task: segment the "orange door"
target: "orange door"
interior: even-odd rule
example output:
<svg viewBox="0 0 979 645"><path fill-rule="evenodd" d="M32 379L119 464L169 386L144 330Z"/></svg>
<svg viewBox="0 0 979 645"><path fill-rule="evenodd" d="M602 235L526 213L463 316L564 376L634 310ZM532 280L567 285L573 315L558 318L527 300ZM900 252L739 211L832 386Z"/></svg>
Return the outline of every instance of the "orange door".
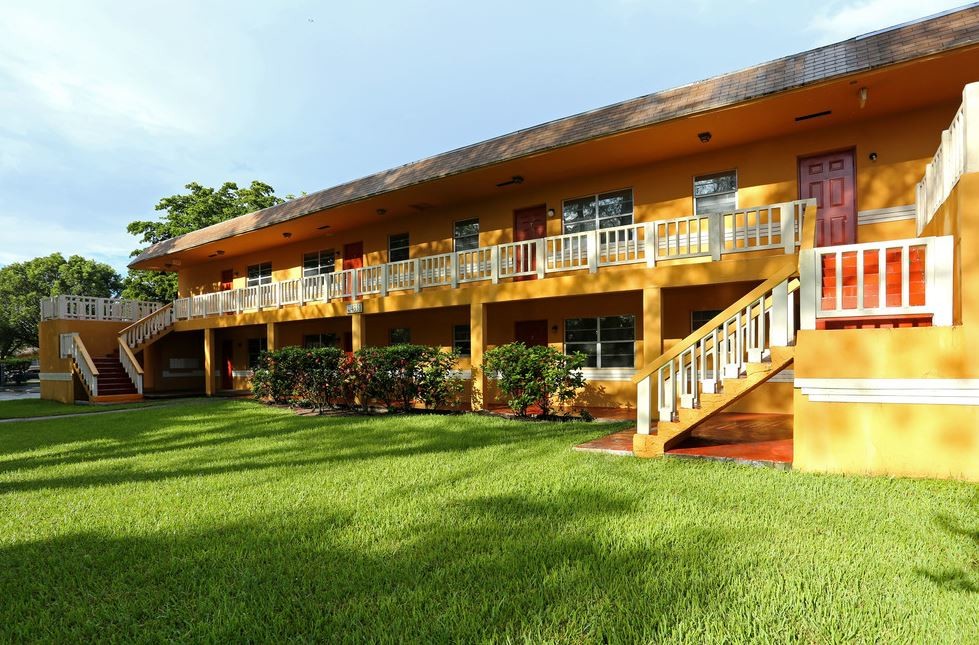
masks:
<svg viewBox="0 0 979 645"><path fill-rule="evenodd" d="M799 176L800 194L802 198L816 198L817 204L816 246L827 246L856 243L855 164L853 150L800 159L799 164Z"/></svg>
<svg viewBox="0 0 979 645"><path fill-rule="evenodd" d="M224 291L232 290L233 284L233 279L234 275L233 270L229 269L221 272L220 290Z"/></svg>
<svg viewBox="0 0 979 645"><path fill-rule="evenodd" d="M227 340L222 342L222 354L221 363L222 367L221 376L221 388L225 390L229 390L233 389L233 341Z"/></svg>
<svg viewBox="0 0 979 645"><path fill-rule="evenodd" d="M344 249L342 261L342 270L355 269L363 267L363 241L345 244ZM350 291L355 284L353 275L347 278L347 290Z"/></svg>
<svg viewBox="0 0 979 645"><path fill-rule="evenodd" d="M518 242L542 238L546 236L546 204L514 211L514 241ZM536 270L537 256L536 247L532 247L525 254L521 249L517 249L516 265L522 270ZM536 279L536 275L515 277L514 281Z"/></svg>

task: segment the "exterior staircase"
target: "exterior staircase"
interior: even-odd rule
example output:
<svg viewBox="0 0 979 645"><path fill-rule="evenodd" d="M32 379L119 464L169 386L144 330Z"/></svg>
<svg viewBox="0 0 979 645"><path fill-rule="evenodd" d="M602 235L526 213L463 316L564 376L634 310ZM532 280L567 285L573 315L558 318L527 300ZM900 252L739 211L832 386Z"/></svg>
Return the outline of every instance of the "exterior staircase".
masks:
<svg viewBox="0 0 979 645"><path fill-rule="evenodd" d="M137 387L124 368L118 351L102 357L93 357L92 361L97 369L97 395L90 400L95 403L102 403L132 401L138 401L143 399L142 394L138 392Z"/></svg>
<svg viewBox="0 0 979 645"><path fill-rule="evenodd" d="M795 302L800 286L797 265L789 264L654 361L637 375L637 433L634 437L633 451L636 456L647 457L659 456L686 439L697 425L726 409L793 363L796 326ZM654 399L659 411L659 422L653 422L651 413Z"/></svg>

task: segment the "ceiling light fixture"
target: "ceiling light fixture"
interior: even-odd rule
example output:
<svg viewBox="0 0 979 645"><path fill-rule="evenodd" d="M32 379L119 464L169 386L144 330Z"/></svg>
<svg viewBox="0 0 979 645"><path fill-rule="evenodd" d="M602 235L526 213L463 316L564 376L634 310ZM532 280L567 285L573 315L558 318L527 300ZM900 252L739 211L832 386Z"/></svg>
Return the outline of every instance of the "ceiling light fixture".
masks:
<svg viewBox="0 0 979 645"><path fill-rule="evenodd" d="M282 237L288 239L292 237L292 233L290 232L283 232L282 235Z"/></svg>
<svg viewBox="0 0 979 645"><path fill-rule="evenodd" d="M701 143L708 143L712 140L712 135L710 131L699 132L697 136Z"/></svg>
<svg viewBox="0 0 979 645"><path fill-rule="evenodd" d="M388 211L384 208L377 208L375 213L379 216L384 216Z"/></svg>
<svg viewBox="0 0 979 645"><path fill-rule="evenodd" d="M331 228L331 225L325 225L317 227L317 230L325 230Z"/></svg>

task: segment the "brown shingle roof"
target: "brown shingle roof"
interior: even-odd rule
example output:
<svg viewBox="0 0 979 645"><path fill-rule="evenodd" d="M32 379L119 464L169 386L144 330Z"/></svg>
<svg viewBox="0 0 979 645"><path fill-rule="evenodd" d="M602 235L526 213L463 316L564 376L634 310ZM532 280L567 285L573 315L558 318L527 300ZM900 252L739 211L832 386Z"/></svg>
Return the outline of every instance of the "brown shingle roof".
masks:
<svg viewBox="0 0 979 645"><path fill-rule="evenodd" d="M836 43L688 85L655 93L525 129L374 174L174 238L152 246L134 260L134 264L297 218L326 209L426 182L562 147L744 102L842 76L911 60L979 42L979 8L978 4L928 19Z"/></svg>

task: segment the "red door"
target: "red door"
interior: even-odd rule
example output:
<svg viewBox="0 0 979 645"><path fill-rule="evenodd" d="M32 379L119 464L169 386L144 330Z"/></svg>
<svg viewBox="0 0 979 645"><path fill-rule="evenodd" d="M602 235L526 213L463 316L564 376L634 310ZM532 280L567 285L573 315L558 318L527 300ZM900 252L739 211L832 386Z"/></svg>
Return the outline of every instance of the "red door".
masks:
<svg viewBox="0 0 979 645"><path fill-rule="evenodd" d="M855 163L853 150L835 153L805 158L799 161L799 174L800 196L805 199L811 197L817 199L816 246L826 246L856 243L855 171Z"/></svg>
<svg viewBox="0 0 979 645"><path fill-rule="evenodd" d="M516 321L515 326L514 338L517 342L521 342L528 346L538 346L547 345L548 339L548 320L531 320L529 321Z"/></svg>
<svg viewBox="0 0 979 645"><path fill-rule="evenodd" d="M222 344L222 352L221 363L222 367L221 374L221 389L225 390L229 390L233 389L233 342L229 340L225 340Z"/></svg>
<svg viewBox="0 0 979 645"><path fill-rule="evenodd" d="M233 289L233 279L234 275L233 270L229 269L221 272L220 291L227 291Z"/></svg>
<svg viewBox="0 0 979 645"><path fill-rule="evenodd" d="M363 241L344 244L342 263L343 270L363 268ZM354 285L354 280L352 275L347 278L347 290L350 291Z"/></svg>
<svg viewBox="0 0 979 645"><path fill-rule="evenodd" d="M518 242L542 238L546 236L546 204L514 211L514 241ZM537 267L536 247L530 247L529 252L524 252L521 248L517 248L516 262L518 271L529 270L534 271ZM514 281L535 279L537 275L515 277Z"/></svg>

